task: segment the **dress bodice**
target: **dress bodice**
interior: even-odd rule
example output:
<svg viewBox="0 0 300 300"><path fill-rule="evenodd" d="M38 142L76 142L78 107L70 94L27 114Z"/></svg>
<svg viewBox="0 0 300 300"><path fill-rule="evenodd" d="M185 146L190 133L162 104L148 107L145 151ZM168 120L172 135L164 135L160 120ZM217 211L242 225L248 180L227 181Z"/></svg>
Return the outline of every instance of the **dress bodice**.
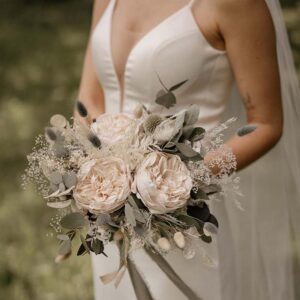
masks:
<svg viewBox="0 0 300 300"><path fill-rule="evenodd" d="M123 92L121 89L114 65L111 48L111 22L116 0L111 0L95 28L92 34L92 54L97 76L104 92L106 113L116 113L122 111L131 113L138 103L142 103L152 110L161 112L161 107L155 103L157 92L163 89L162 83L168 88L185 80L189 80L174 92L177 99L177 104L167 112L171 114L191 104L196 104L200 105L199 125L209 128L216 125L220 120L230 94L233 81L233 75L226 51L217 49L210 45L196 23L191 7L192 1L165 19L153 28L140 39L129 53L125 66Z"/></svg>

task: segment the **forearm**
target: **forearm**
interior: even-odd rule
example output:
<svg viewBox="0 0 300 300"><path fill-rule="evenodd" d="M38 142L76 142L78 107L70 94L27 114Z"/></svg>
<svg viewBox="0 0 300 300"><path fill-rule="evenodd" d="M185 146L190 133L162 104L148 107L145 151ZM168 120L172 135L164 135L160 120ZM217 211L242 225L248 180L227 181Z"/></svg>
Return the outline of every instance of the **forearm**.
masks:
<svg viewBox="0 0 300 300"><path fill-rule="evenodd" d="M85 56L84 61L81 80L80 85L78 96L78 100L84 104L84 106L88 109L90 121L94 118L103 113L105 109L104 106L104 96L103 92L96 75L93 64L91 52L91 46L89 41ZM75 110L74 112L74 116L79 118L79 116Z"/></svg>
<svg viewBox="0 0 300 300"><path fill-rule="evenodd" d="M282 124L271 124L251 123L256 125L256 129L252 132L248 134L241 136L237 134L233 135L225 144L226 146L230 148L236 160L237 166L236 170L240 170L249 165L261 157L273 147L274 147L279 140L281 136L282 128ZM213 162L217 159L222 159L222 150L215 150L217 151L212 151L206 155L205 160L206 163L210 168L214 174L218 174L220 172L220 168ZM226 160L225 156L223 159Z"/></svg>

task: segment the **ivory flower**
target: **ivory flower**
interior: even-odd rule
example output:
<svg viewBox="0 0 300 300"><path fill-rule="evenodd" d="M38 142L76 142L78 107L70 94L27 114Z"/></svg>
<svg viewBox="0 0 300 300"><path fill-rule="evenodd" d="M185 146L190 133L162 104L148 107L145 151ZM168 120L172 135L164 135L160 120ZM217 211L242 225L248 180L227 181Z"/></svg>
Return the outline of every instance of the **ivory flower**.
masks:
<svg viewBox="0 0 300 300"><path fill-rule="evenodd" d="M91 129L94 134L99 138L102 143L106 144L110 144L118 141L125 138L124 137L133 130L135 130L136 124L136 120L132 118L125 114L103 114L98 117L95 122L91 123Z"/></svg>
<svg viewBox="0 0 300 300"><path fill-rule="evenodd" d="M170 212L184 206L190 197L190 192L192 188L192 180L188 169L178 156L155 151L150 153L141 164L136 173L135 182L135 188L138 195L141 199L143 203L147 206L151 213L160 214Z"/></svg>
<svg viewBox="0 0 300 300"><path fill-rule="evenodd" d="M131 183L131 178L128 166L126 165L124 161L118 158L111 157L104 159L94 159L83 164L78 173L78 182L75 188L73 195L77 205L80 208L86 209L95 214L106 213L110 213L118 209L123 206L125 201L130 193Z"/></svg>

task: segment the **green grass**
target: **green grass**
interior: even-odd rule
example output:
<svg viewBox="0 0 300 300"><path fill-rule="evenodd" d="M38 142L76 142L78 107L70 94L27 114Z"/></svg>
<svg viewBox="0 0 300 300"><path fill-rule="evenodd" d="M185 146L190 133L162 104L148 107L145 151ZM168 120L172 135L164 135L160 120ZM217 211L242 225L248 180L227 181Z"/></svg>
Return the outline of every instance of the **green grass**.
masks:
<svg viewBox="0 0 300 300"><path fill-rule="evenodd" d="M26 155L32 149L34 137L47 125L49 117L55 113L71 116L73 102L77 94L84 52L87 42L92 1L82 0L38 0L1 0L0 7L0 196L0 299L17 300L78 300L92 300L92 284L90 260L88 256L80 258L74 257L62 264L54 264L54 259L57 248L57 242L49 223L56 213L47 207L44 202L30 186L25 192L21 187L21 176L26 164ZM286 20L289 27L297 66L300 66L300 21L297 17L297 9L286 10Z"/></svg>
<svg viewBox="0 0 300 300"><path fill-rule="evenodd" d="M0 191L1 195L0 206L0 287L1 299L18 300L41 299L45 300L76 299L92 299L92 284L90 260L88 256L80 258L74 257L61 264L55 264L54 259L57 249L57 241L49 224L55 212L45 206L44 202L31 187L25 191L21 188L21 176L26 164L26 155L32 149L34 137L41 132L53 113L62 113L70 117L74 100L77 94L84 52L88 35L92 1L37 1L26 4L2 0L0 11L0 55L1 59L0 86L0 157Z"/></svg>

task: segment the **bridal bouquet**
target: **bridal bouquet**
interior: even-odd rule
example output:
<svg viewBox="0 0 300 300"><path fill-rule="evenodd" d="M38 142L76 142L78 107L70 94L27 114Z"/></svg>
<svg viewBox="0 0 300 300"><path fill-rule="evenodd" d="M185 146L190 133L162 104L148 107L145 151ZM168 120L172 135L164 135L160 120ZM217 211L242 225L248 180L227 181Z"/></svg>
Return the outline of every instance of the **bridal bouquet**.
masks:
<svg viewBox="0 0 300 300"><path fill-rule="evenodd" d="M201 240L205 243L210 243L213 235L217 233L218 221L210 211L209 204L210 200L220 198L229 188L238 190L238 178L232 175L236 167L235 158L230 149L224 146L222 140L222 133L234 119L228 121L207 132L196 124L200 113L198 106L193 105L173 115L151 113L145 106L138 105L131 115L125 113L101 115L90 123L75 120L70 124L63 115L54 115L50 120L50 126L45 129L45 134L38 137L35 148L28 157L29 165L26 171L26 178L35 181L48 206L59 211L59 221L56 227L59 246L57 262L67 258L73 251L72 242L78 235L82 244L76 251L78 256L93 252L98 255L111 255L105 250L108 243L116 243L120 250L120 268L111 274L105 274L100 278L106 283L115 280L116 286L120 281L125 270L130 263L130 253L134 250L142 247L153 257L162 257L174 248L180 249L187 260L195 255L194 239ZM172 105L172 90L159 94L156 102L168 108ZM88 112L81 102L77 102L77 110L81 117L88 119ZM220 154L205 164L204 156L215 151ZM215 166L219 170L216 175L211 171Z"/></svg>

